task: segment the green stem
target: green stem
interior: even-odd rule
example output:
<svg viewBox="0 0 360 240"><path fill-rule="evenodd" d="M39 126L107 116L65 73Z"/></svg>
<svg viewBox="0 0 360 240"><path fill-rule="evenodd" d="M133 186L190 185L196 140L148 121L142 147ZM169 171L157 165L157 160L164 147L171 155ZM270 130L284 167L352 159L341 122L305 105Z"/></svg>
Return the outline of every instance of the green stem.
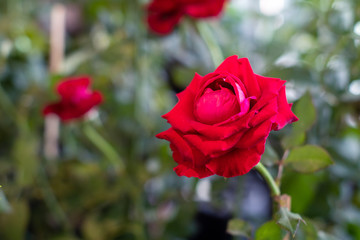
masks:
<svg viewBox="0 0 360 240"><path fill-rule="evenodd" d="M222 52L222 51L219 45L216 41L214 35L211 30L209 26L205 22L197 21L196 24L199 33L206 44L208 48L214 64L215 66L216 67L220 65L224 59Z"/></svg>
<svg viewBox="0 0 360 240"><path fill-rule="evenodd" d="M48 181L48 178L46 174L45 170L43 166L39 166L39 174L37 179L41 188L41 190L44 196L44 199L49 209L51 209L56 216L59 223L63 224L63 225L68 232L71 232L71 226L65 212L64 211L60 205Z"/></svg>
<svg viewBox="0 0 360 240"><path fill-rule="evenodd" d="M268 171L264 166L263 164L259 162L254 168L259 172L267 183L270 189L271 193L273 197L278 196L280 196L281 193L279 188L274 179Z"/></svg>
<svg viewBox="0 0 360 240"><path fill-rule="evenodd" d="M108 160L116 169L118 172L123 173L125 166L123 161L114 148L104 137L97 132L95 128L87 124L86 124L83 129L85 134L88 138L105 156Z"/></svg>

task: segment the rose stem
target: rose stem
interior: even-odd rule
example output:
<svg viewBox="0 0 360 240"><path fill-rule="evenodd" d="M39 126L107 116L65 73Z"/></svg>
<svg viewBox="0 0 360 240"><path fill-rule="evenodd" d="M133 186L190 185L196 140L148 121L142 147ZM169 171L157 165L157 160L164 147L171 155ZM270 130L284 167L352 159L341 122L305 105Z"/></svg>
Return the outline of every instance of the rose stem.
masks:
<svg viewBox="0 0 360 240"><path fill-rule="evenodd" d="M289 153L289 152L288 148L284 153L282 158L281 159L278 164L279 165L278 169L278 173L276 178L275 181L279 187L280 187L283 171L283 167L284 161L287 157Z"/></svg>
<svg viewBox="0 0 360 240"><path fill-rule="evenodd" d="M206 23L197 20L196 25L197 29L200 35L206 44L208 48L213 61L213 63L216 67L220 65L224 59L221 48L220 47L216 41L214 35L209 27Z"/></svg>
<svg viewBox="0 0 360 240"><path fill-rule="evenodd" d="M112 145L99 133L96 130L92 125L86 124L85 125L83 129L84 133L88 138L105 156L108 160L109 162L115 169L117 171L121 174L124 172L125 165L122 158L120 157L118 153Z"/></svg>
<svg viewBox="0 0 360 240"><path fill-rule="evenodd" d="M259 162L254 168L259 172L267 183L270 189L272 197L279 197L281 193L280 194L280 190L274 179L268 171L263 165L263 164Z"/></svg>

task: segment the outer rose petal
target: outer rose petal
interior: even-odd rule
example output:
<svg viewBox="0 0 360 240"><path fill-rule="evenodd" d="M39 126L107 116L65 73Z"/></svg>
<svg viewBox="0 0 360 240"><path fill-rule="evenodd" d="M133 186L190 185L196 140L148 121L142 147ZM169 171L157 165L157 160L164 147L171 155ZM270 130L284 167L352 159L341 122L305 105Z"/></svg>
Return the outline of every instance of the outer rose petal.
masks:
<svg viewBox="0 0 360 240"><path fill-rule="evenodd" d="M259 162L262 154L263 154L265 147L265 139L258 144L252 148L248 149L236 149L222 156L215 158L211 159L211 160L206 166L209 170L213 172L217 175L229 178L229 177L233 177L246 174Z"/></svg>
<svg viewBox="0 0 360 240"><path fill-rule="evenodd" d="M148 11L153 12L172 12L179 8L178 7L179 3L175 0L171 1L167 0L153 0L148 6Z"/></svg>
<svg viewBox="0 0 360 240"><path fill-rule="evenodd" d="M182 135L178 132L172 128L167 130L156 135L157 138L168 140L173 151L173 156L175 161L180 164L185 165L189 168L191 168L195 171L202 171L206 164L207 160L204 155L195 148L185 141Z"/></svg>
<svg viewBox="0 0 360 240"><path fill-rule="evenodd" d="M244 134L243 134L241 138L236 145L236 148L243 149L248 149L259 144L260 142L265 141L269 134L271 130L272 125L272 121L269 120L262 123L255 127L250 129Z"/></svg>
<svg viewBox="0 0 360 240"><path fill-rule="evenodd" d="M278 106L279 104L278 113L275 119L275 123L273 127L274 130L279 130L285 126L287 124L297 121L298 119L291 110L291 108L292 104L289 104L287 101L285 93L285 86L283 86L280 91L278 98Z"/></svg>
<svg viewBox="0 0 360 240"><path fill-rule="evenodd" d="M272 98L274 99L269 100L269 102L260 109L259 110L255 110L257 114L253 117L249 123L250 127L255 127L267 120L272 119L272 121L274 121L274 117L278 114L278 109L277 98Z"/></svg>
<svg viewBox="0 0 360 240"><path fill-rule="evenodd" d="M188 142L200 151L206 156L210 156L211 157L217 153L219 153L227 151L236 145L239 141L243 134L244 134L245 130L243 130L233 135L228 138L221 140L210 140L207 138L200 135L194 134L185 135L183 136L187 141Z"/></svg>
<svg viewBox="0 0 360 240"><path fill-rule="evenodd" d="M213 0L211 1L204 1L192 3L188 4L184 9L185 13L189 15L190 16L197 18L201 18L215 16L219 15L223 8L225 1L226 0Z"/></svg>
<svg viewBox="0 0 360 240"><path fill-rule="evenodd" d="M186 89L178 94L177 95L179 100L178 102L171 111L164 115L162 117L168 120L168 121L174 128L183 132L189 132L194 131L190 124L191 121L195 121L193 114L193 102L196 96L196 94L203 77L198 74L195 74L194 78Z"/></svg>
<svg viewBox="0 0 360 240"><path fill-rule="evenodd" d="M247 58L242 58L238 59L238 56L234 55L225 59L223 63L215 70L215 72L220 73L228 72L238 77L243 83L246 88L249 97L254 96L258 98L261 94L260 88L256 78L253 72L249 62Z"/></svg>
<svg viewBox="0 0 360 240"><path fill-rule="evenodd" d="M181 20L182 14L180 13L175 13L171 14L167 13L150 13L148 16L147 21L149 26L151 30L159 34L163 34L164 35L170 33L179 22Z"/></svg>
<svg viewBox="0 0 360 240"><path fill-rule="evenodd" d="M90 77L88 76L79 76L81 77L76 77L68 78L59 83L57 87L57 92L63 97L61 98L67 99L71 98L76 92L78 88L87 88L90 84Z"/></svg>
<svg viewBox="0 0 360 240"><path fill-rule="evenodd" d="M187 167L187 166L179 164L178 166L174 168L174 170L178 176L194 177L201 178L199 179L204 178L213 175L215 175L205 167L202 169L196 171L192 169Z"/></svg>

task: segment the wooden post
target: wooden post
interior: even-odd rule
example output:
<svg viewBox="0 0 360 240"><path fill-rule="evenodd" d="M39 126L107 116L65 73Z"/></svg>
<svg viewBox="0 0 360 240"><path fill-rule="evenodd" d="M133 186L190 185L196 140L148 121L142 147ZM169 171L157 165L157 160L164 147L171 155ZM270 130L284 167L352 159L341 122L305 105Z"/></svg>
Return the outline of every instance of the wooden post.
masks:
<svg viewBox="0 0 360 240"><path fill-rule="evenodd" d="M55 4L52 9L50 19L50 43L49 70L50 74L56 74L60 73L63 64L65 44L65 19L66 9L64 5L60 4ZM50 114L45 117L44 134L44 155L46 159L53 159L59 157L59 149L58 145L60 122L59 117L53 114Z"/></svg>

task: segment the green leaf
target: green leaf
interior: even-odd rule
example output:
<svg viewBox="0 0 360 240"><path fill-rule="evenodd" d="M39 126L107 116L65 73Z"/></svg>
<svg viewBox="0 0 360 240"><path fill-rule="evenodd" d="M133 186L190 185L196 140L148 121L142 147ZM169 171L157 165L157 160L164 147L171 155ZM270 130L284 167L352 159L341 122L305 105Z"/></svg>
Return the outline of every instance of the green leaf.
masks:
<svg viewBox="0 0 360 240"><path fill-rule="evenodd" d="M284 235L281 228L280 227L275 221L269 221L264 224L256 231L255 236L255 240L259 240L282 239Z"/></svg>
<svg viewBox="0 0 360 240"><path fill-rule="evenodd" d="M30 186L34 181L36 177L37 169L39 164L39 160L37 151L38 147L38 140L32 136L28 134L20 134L13 147L12 152L12 156L16 164L17 168L16 181L19 186Z"/></svg>
<svg viewBox="0 0 360 240"><path fill-rule="evenodd" d="M306 224L305 222L299 214L296 214L291 212L286 208L281 207L277 214L276 219L278 224L283 228L291 233L294 239L298 228L300 224L300 222L302 222Z"/></svg>
<svg viewBox="0 0 360 240"><path fill-rule="evenodd" d="M283 138L281 142L283 147L286 149L290 149L301 145L304 143L305 139L305 132L301 131L293 131L288 135L287 135Z"/></svg>
<svg viewBox="0 0 360 240"><path fill-rule="evenodd" d="M285 159L284 164L289 166L296 171L303 173L312 173L333 164L330 155L322 148L318 146L310 145L306 145L304 146L295 148L290 152L289 156Z"/></svg>
<svg viewBox="0 0 360 240"><path fill-rule="evenodd" d="M264 154L262 156L261 162L266 166L273 166L277 164L279 160L279 157L276 152L270 144L266 143L265 148Z"/></svg>
<svg viewBox="0 0 360 240"><path fill-rule="evenodd" d="M305 217L306 224L303 224L300 226L296 236L296 240L318 240L318 237L317 230L314 225L312 221L310 219L306 219Z"/></svg>
<svg viewBox="0 0 360 240"><path fill-rule="evenodd" d="M285 193L291 196L291 209L296 212L302 214L311 204L314 199L316 193L316 189L321 181L321 176L318 174L304 174L296 172L290 171L284 174L281 182L281 191L283 194Z"/></svg>
<svg viewBox="0 0 360 240"><path fill-rule="evenodd" d="M295 105L294 109L294 113L299 119L299 121L298 121L293 124L293 128L295 132L304 132L310 129L315 122L316 120L316 110L314 104L313 105L311 94L307 91L299 100Z"/></svg>
<svg viewBox="0 0 360 240"><path fill-rule="evenodd" d="M227 232L232 235L235 236L241 236L249 238L251 237L252 228L250 224L243 220L239 219L231 219L228 223L227 228Z"/></svg>
<svg viewBox="0 0 360 240"><path fill-rule="evenodd" d="M0 217L0 239L22 240L25 239L26 232L26 228L29 220L29 208L27 203L28 202L19 200L20 201L17 201L11 202L12 210L9 214L1 214Z"/></svg>

